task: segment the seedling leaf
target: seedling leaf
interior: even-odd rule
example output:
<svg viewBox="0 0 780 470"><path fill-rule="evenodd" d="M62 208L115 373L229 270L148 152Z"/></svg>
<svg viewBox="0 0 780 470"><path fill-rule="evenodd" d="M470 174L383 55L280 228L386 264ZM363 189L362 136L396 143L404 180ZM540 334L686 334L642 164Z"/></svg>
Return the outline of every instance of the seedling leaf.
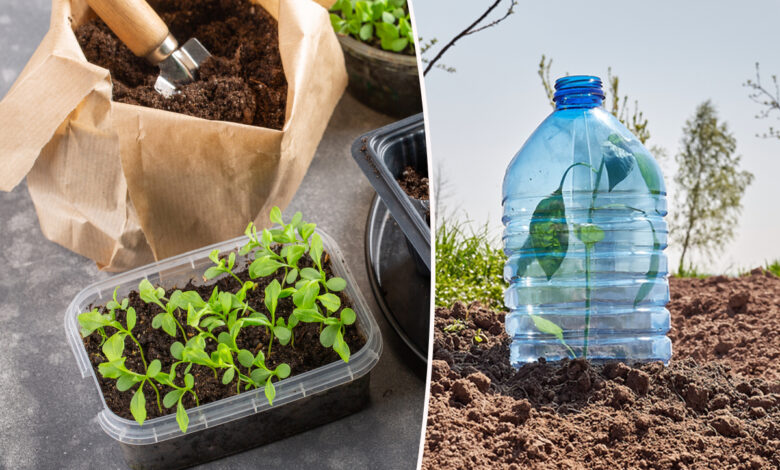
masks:
<svg viewBox="0 0 780 470"><path fill-rule="evenodd" d="M331 325L326 327L321 331L320 336L320 341L323 346L327 348L333 347L335 341L340 329L340 325Z"/></svg>
<svg viewBox="0 0 780 470"><path fill-rule="evenodd" d="M578 224L575 230L575 234L584 244L588 245L592 245L603 240L605 233L601 228L594 224Z"/></svg>
<svg viewBox="0 0 780 470"><path fill-rule="evenodd" d="M610 192L618 184L626 178L633 168L635 161L631 152L612 142L622 138L613 133L602 145L602 156L607 170L609 183L608 186Z"/></svg>
<svg viewBox="0 0 780 470"><path fill-rule="evenodd" d="M341 305L341 301L339 297L331 293L326 293L316 297L320 302L327 310L331 312L335 312Z"/></svg>
<svg viewBox="0 0 780 470"><path fill-rule="evenodd" d="M172 315L168 314L161 314L161 321L163 330L169 335L175 338L177 332L176 323Z"/></svg>
<svg viewBox="0 0 780 470"><path fill-rule="evenodd" d="M348 346L344 340L343 336L340 329L337 334L333 345L333 349L341 358L345 362L349 362L350 355L350 351Z"/></svg>
<svg viewBox="0 0 780 470"><path fill-rule="evenodd" d="M559 340L563 341L563 332L561 327L550 321L540 316L531 314L531 317L536 327L540 332L549 334L553 336Z"/></svg>
<svg viewBox="0 0 780 470"><path fill-rule="evenodd" d="M136 312L134 308L131 307L127 309L126 317L127 329L128 331L132 331L134 328L136 324L137 318Z"/></svg>
<svg viewBox="0 0 780 470"><path fill-rule="evenodd" d="M310 244L310 250L309 254L315 264L321 269L321 259L323 248L322 240L319 234L315 233L312 236Z"/></svg>
<svg viewBox="0 0 780 470"><path fill-rule="evenodd" d="M163 400L163 404L165 408L170 408L174 406L185 391L180 389L176 389L169 392L164 396Z"/></svg>
<svg viewBox="0 0 780 470"><path fill-rule="evenodd" d="M322 277L319 271L315 269L311 268L304 268L300 270L300 275L302 279L319 281Z"/></svg>
<svg viewBox="0 0 780 470"><path fill-rule="evenodd" d="M175 359L180 360L182 359L182 351L184 350L184 346L181 342L177 341L178 342L175 342L171 345L170 350L171 354Z"/></svg>
<svg viewBox="0 0 780 470"><path fill-rule="evenodd" d="M188 426L189 418L183 405L181 401L179 401L177 408L176 418L180 428L183 433L186 433Z"/></svg>
<svg viewBox="0 0 780 470"><path fill-rule="evenodd" d="M649 269L645 276L645 282L640 287L634 301L634 307L636 307L640 302L646 298L655 286L654 280L658 277L658 273L660 262L660 255L661 245L653 227L653 237L654 241L653 248L653 253L651 257Z"/></svg>
<svg viewBox="0 0 780 470"><path fill-rule="evenodd" d="M278 298L281 291L281 286L278 280L274 279L265 289L265 297L264 301L266 306L271 313L275 314L278 303Z"/></svg>
<svg viewBox="0 0 780 470"><path fill-rule="evenodd" d="M253 354L247 350L243 349L238 352L237 358L239 362L243 367L248 368L252 367L255 358Z"/></svg>
<svg viewBox="0 0 780 470"><path fill-rule="evenodd" d="M153 378L154 377L161 372L161 363L159 360L155 359L149 365L147 371L147 377Z"/></svg>
<svg viewBox="0 0 780 470"><path fill-rule="evenodd" d="M252 279L269 276L277 271L280 267L284 266L281 263L269 256L265 256L255 260L250 264L249 273Z"/></svg>
<svg viewBox="0 0 780 470"><path fill-rule="evenodd" d="M293 245L288 247L287 251L286 256L287 261L290 266L295 266L303 255L305 251L305 247L300 245Z"/></svg>
<svg viewBox="0 0 780 470"><path fill-rule="evenodd" d="M569 230L565 215L565 206L560 188L550 196L542 200L537 206L532 216L530 226L530 236L536 258L549 280L558 269L565 258L568 247Z"/></svg>
<svg viewBox="0 0 780 470"><path fill-rule="evenodd" d="M116 386L119 391L123 392L128 390L137 383L136 376L130 374L126 374L121 376L117 379Z"/></svg>
<svg viewBox="0 0 780 470"><path fill-rule="evenodd" d="M341 321L344 325L350 325L354 323L356 319L356 315L353 309L349 308L346 308L342 310L340 317Z"/></svg>
<svg viewBox="0 0 780 470"><path fill-rule="evenodd" d="M97 308L92 310L93 311L83 313L78 316L78 321L82 331L82 335L85 337L89 335L100 328L108 325L109 321L107 316L100 313Z"/></svg>
<svg viewBox="0 0 780 470"><path fill-rule="evenodd" d="M270 218L271 222L281 225L284 225L282 218L282 214L280 208L277 206L275 206L271 209L270 214Z"/></svg>
<svg viewBox="0 0 780 470"><path fill-rule="evenodd" d="M160 297L164 296L164 292L160 295L159 291L154 288L151 283L147 279L143 279L139 284L139 295L144 302L149 303L155 303L159 302Z"/></svg>
<svg viewBox="0 0 780 470"><path fill-rule="evenodd" d="M206 270L204 274L204 278L208 280L216 278L218 276L224 272L216 266L212 266Z"/></svg>
<svg viewBox="0 0 780 470"><path fill-rule="evenodd" d="M228 368L223 375L222 379L222 383L223 385L227 385L232 382L234 378L235 370L234 368Z"/></svg>
<svg viewBox="0 0 780 470"><path fill-rule="evenodd" d="M648 189L650 193L655 195L660 194L663 184L663 180L661 175L658 171L651 157L642 153L633 153L634 157L637 161L637 165Z"/></svg>
<svg viewBox="0 0 780 470"><path fill-rule="evenodd" d="M325 317L316 310L312 309L304 309L300 308L294 310L293 314L297 317L299 321L306 323L313 323L325 321Z"/></svg>
<svg viewBox="0 0 780 470"><path fill-rule="evenodd" d="M290 376L291 370L289 365L285 363L282 363L277 366L275 370L276 375L280 379L284 379Z"/></svg>
<svg viewBox="0 0 780 470"><path fill-rule="evenodd" d="M329 279L326 284L329 290L336 292L340 292L346 288L346 281L342 278L338 277L334 277Z"/></svg>
<svg viewBox="0 0 780 470"><path fill-rule="evenodd" d="M276 326L273 328L274 334L281 344L284 345L288 344L291 338L291 334L290 330L283 326Z"/></svg>
<svg viewBox="0 0 780 470"><path fill-rule="evenodd" d="M268 400L270 405L273 405L273 401L276 395L276 391L271 381L273 376L269 376L266 381L264 392L265 392L265 395Z"/></svg>
<svg viewBox="0 0 780 470"><path fill-rule="evenodd" d="M131 400L130 409L131 413L136 421L140 424L143 425L147 415L146 408L146 402L142 387L139 387L136 391Z"/></svg>
<svg viewBox="0 0 780 470"><path fill-rule="evenodd" d="M117 332L108 339L102 346L102 352L110 363L121 358L124 352L126 334L119 332Z"/></svg>

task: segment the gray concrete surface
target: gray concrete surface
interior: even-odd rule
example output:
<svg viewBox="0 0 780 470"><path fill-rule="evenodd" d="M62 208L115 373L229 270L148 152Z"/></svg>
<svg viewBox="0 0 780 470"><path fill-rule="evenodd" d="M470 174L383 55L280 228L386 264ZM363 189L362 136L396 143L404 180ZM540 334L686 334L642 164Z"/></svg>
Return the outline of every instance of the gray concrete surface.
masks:
<svg viewBox="0 0 780 470"><path fill-rule="evenodd" d="M109 275L98 271L92 262L44 239L24 183L10 193L0 193L0 469L91 469L126 468L118 445L102 431L96 420L100 402L93 381L82 379L64 336L63 314L72 297L85 286ZM368 284L364 259L363 234L373 190L349 155L349 145L360 134L392 121L345 96L334 113L310 170L286 215L299 210L336 238L383 331L384 353L372 376L370 406L362 412L318 429L203 466L210 469L273 468L346 468L407 469L416 466L424 400L424 381L410 372L400 357L400 341L379 312ZM0 0L0 96L4 96L48 28L50 0Z"/></svg>

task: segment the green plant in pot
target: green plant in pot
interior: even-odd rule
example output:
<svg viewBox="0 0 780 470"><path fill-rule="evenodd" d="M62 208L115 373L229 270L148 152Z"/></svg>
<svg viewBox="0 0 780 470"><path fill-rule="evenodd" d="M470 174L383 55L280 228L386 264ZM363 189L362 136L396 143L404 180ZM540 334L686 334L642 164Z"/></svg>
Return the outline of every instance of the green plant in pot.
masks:
<svg viewBox="0 0 780 470"><path fill-rule="evenodd" d="M338 36L345 55L345 61L349 77L349 92L363 103L376 110L395 117L405 117L422 111L422 104L413 30L406 0L338 0L331 9L331 22Z"/></svg>

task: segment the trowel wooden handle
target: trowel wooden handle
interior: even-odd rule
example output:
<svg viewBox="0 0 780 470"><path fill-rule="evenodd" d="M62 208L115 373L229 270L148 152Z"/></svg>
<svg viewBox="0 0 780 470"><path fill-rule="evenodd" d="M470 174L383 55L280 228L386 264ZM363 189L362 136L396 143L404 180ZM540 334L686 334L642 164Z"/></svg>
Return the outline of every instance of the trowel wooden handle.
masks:
<svg viewBox="0 0 780 470"><path fill-rule="evenodd" d="M140 57L146 57L153 53L165 40L169 34L168 27L159 16L145 0L87 0L88 4L111 29L131 50L134 54Z"/></svg>

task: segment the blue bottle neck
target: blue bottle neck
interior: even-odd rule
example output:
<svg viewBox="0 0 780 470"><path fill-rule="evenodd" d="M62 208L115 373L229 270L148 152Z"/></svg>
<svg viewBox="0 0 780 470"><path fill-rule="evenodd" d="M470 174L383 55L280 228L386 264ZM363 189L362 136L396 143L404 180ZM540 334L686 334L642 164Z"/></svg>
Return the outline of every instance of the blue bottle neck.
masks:
<svg viewBox="0 0 780 470"><path fill-rule="evenodd" d="M571 76L558 79L555 84L555 90L554 99L556 106L556 110L575 108L595 108L601 106L605 96L602 87L602 83L600 78L593 76Z"/></svg>

